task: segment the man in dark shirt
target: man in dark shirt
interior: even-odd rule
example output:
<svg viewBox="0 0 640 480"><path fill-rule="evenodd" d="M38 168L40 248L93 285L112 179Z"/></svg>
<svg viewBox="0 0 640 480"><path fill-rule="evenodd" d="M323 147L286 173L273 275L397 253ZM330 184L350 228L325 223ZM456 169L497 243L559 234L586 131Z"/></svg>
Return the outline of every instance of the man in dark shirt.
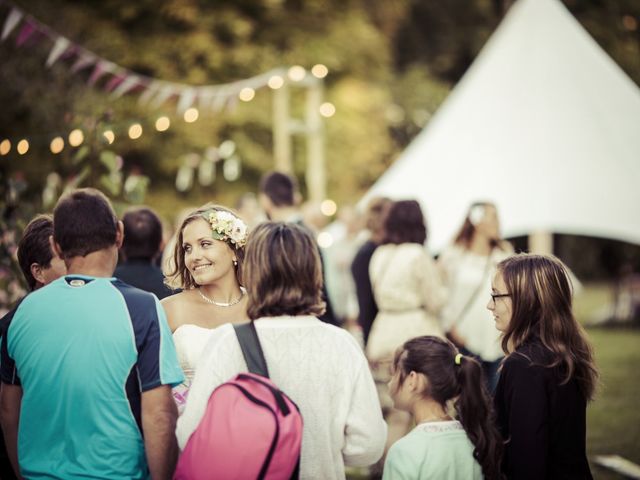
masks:
<svg viewBox="0 0 640 480"><path fill-rule="evenodd" d="M162 233L162 223L154 211L146 207L136 207L127 211L122 218L124 226L124 240L120 252L125 260L115 268L114 276L128 284L154 294L160 299L172 294L171 290L164 284L164 277L160 268L154 264L154 260L161 253Z"/></svg>
<svg viewBox="0 0 640 480"><path fill-rule="evenodd" d="M303 223L301 214L298 208L300 201L300 196L295 179L289 175L279 172L268 172L262 176L259 186L259 202L266 215L270 220L294 223L304 227L310 231L309 227ZM323 298L326 303L326 312L318 318L324 322L339 326L340 322L334 313L326 288L326 281L323 281ZM319 251L321 260L323 263L323 278L324 276L324 263L321 250Z"/></svg>

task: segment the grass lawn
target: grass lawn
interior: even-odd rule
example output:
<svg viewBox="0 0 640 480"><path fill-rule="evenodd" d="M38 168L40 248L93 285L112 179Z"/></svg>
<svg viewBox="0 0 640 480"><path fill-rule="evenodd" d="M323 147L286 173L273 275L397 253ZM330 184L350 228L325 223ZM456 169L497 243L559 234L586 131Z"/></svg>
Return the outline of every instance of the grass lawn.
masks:
<svg viewBox="0 0 640 480"><path fill-rule="evenodd" d="M640 465L640 330L620 329L589 328L588 334L595 348L596 360L601 372L601 387L595 401L588 407L587 444L587 452L592 463L592 469L595 479L621 479L625 477L593 465L594 455L617 454Z"/></svg>

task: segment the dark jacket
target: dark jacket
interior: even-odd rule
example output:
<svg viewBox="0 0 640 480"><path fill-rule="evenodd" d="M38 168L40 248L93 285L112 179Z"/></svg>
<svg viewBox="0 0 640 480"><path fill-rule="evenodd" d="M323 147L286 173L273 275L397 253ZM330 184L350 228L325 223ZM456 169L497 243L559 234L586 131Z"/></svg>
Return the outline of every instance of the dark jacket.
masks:
<svg viewBox="0 0 640 480"><path fill-rule="evenodd" d="M552 363L554 356L537 337L521 346L504 360L494 399L500 430L506 442L503 469L508 479L592 479L586 455L586 411L587 401L574 378L561 386L563 376L560 367L549 368L545 366Z"/></svg>
<svg viewBox="0 0 640 480"><path fill-rule="evenodd" d="M159 300L174 293L164 284L164 277L161 269L147 260L141 259L132 259L117 266L113 275L126 283L142 290L155 294Z"/></svg>
<svg viewBox="0 0 640 480"><path fill-rule="evenodd" d="M351 267L351 271L356 289L356 293L359 307L358 322L362 329L364 343L366 344L374 321L378 312L378 308L374 296L370 279L369 270L370 261L378 245L370 240L368 240L360 247L353 260Z"/></svg>

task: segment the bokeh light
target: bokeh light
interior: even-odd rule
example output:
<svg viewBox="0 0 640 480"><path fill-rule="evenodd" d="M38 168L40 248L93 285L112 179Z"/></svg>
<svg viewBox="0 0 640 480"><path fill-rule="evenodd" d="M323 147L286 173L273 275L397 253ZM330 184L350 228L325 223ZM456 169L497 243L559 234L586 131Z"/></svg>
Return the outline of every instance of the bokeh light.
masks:
<svg viewBox="0 0 640 480"><path fill-rule="evenodd" d="M337 206L336 202L330 199L325 199L325 200L321 202L320 209L323 215L328 216L334 216L337 211Z"/></svg>
<svg viewBox="0 0 640 480"><path fill-rule="evenodd" d="M325 65L321 64L317 64L312 67L311 71L313 75L317 78L321 79L326 77L328 73L328 69Z"/></svg>
<svg viewBox="0 0 640 480"><path fill-rule="evenodd" d="M18 142L17 146L17 150L20 155L23 155L27 153L29 149L29 142L25 139L23 139Z"/></svg>
<svg viewBox="0 0 640 480"><path fill-rule="evenodd" d="M62 137L58 136L53 139L50 144L50 149L53 154L57 154L61 152L64 148L64 141Z"/></svg>
<svg viewBox="0 0 640 480"><path fill-rule="evenodd" d="M277 89L281 88L284 84L284 79L279 75L273 75L268 81L268 86L272 89Z"/></svg>
<svg viewBox="0 0 640 480"><path fill-rule="evenodd" d="M183 118L184 116L184 121L188 123L192 123L196 121L197 120L199 116L199 111L195 108L194 107L187 109L184 113Z"/></svg>
<svg viewBox="0 0 640 480"><path fill-rule="evenodd" d="M143 132L142 126L139 123L135 123L129 127L128 134L131 139L139 139Z"/></svg>
<svg viewBox="0 0 640 480"><path fill-rule="evenodd" d="M306 70L301 66L297 65L289 68L288 73L289 78L294 82L298 82L304 79L306 75Z"/></svg>
<svg viewBox="0 0 640 480"><path fill-rule="evenodd" d="M239 96L240 100L247 102L251 101L255 96L255 91L254 89L249 87L245 87L239 92Z"/></svg>
<svg viewBox="0 0 640 480"><path fill-rule="evenodd" d="M70 132L68 139L70 145L74 147L76 147L82 144L84 140L84 136L83 132L79 129L74 129L74 130Z"/></svg>
<svg viewBox="0 0 640 480"><path fill-rule="evenodd" d="M331 117L336 113L336 109L334 105L333 104L329 102L324 102L326 103L321 104L319 108L319 111L321 115L327 118Z"/></svg>

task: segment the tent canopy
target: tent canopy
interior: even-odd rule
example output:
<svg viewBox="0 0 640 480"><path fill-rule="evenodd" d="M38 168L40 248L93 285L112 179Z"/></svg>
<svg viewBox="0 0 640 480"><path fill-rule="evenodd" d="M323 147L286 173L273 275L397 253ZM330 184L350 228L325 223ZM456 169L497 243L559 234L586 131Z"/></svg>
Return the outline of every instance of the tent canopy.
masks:
<svg viewBox="0 0 640 480"><path fill-rule="evenodd" d="M470 204L481 199L496 202L504 236L511 237L541 231L607 237L640 244L640 89L605 53L558 0L520 0L515 3L467 72L426 127L365 196L363 203L373 196L384 195L396 199L414 198L420 201L426 214L430 234L429 245L436 252L449 242L459 228Z"/></svg>

